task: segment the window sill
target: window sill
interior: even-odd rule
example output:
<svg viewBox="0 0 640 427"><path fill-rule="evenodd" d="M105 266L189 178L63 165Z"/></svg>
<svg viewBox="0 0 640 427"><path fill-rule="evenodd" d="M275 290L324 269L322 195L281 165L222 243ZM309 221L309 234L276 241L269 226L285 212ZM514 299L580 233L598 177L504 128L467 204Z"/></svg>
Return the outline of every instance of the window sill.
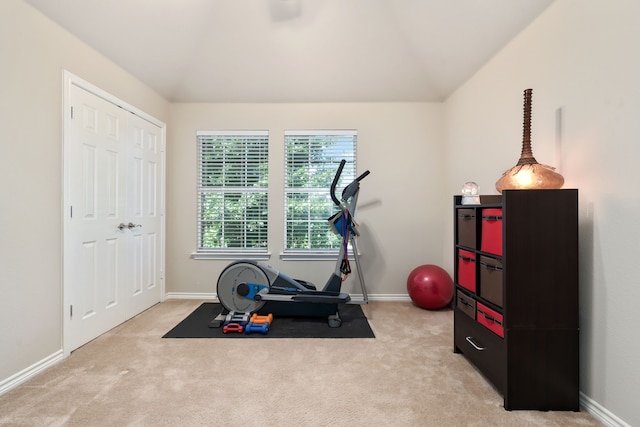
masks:
<svg viewBox="0 0 640 427"><path fill-rule="evenodd" d="M196 260L232 260L247 259L263 261L267 261L271 259L271 254L267 252L239 251L199 251L190 254L190 258ZM285 261L289 260L306 261L336 261L339 255L339 252L311 251L288 251L280 254L280 259ZM347 255L352 259L354 255L350 249Z"/></svg>
<svg viewBox="0 0 640 427"><path fill-rule="evenodd" d="M322 261L327 260L332 261L336 261L339 255L339 251L330 251L332 252L324 251L288 251L280 254L280 259L283 260L317 261ZM353 252L349 249L348 254L349 257L353 257Z"/></svg>
<svg viewBox="0 0 640 427"><path fill-rule="evenodd" d="M236 260L241 259L262 260L262 261L271 259L271 254L267 252L239 251L199 251L191 253L190 258L197 260Z"/></svg>

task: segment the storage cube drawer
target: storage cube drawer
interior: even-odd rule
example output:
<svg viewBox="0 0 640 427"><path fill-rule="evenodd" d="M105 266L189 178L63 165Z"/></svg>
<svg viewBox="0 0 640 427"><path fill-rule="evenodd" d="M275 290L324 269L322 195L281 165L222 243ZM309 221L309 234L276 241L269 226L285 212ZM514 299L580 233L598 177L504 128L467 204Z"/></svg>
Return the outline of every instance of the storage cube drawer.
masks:
<svg viewBox="0 0 640 427"><path fill-rule="evenodd" d="M458 273L457 277L459 285L473 292L476 292L476 264L475 253L460 249L458 251Z"/></svg>
<svg viewBox="0 0 640 427"><path fill-rule="evenodd" d="M457 228L458 232L457 241L458 245L464 246L475 249L476 247L476 222L475 209L457 209Z"/></svg>
<svg viewBox="0 0 640 427"><path fill-rule="evenodd" d="M485 256L479 256L480 282L480 287L479 295L483 298L501 307L503 306L503 285L502 262L501 260Z"/></svg>
<svg viewBox="0 0 640 427"><path fill-rule="evenodd" d="M458 290L457 293L457 301L456 305L459 309L470 317L475 319L476 303L474 299L469 296Z"/></svg>
<svg viewBox="0 0 640 427"><path fill-rule="evenodd" d="M499 336L504 338L503 315L478 302L476 306L476 311L477 315L476 318L478 322Z"/></svg>
<svg viewBox="0 0 640 427"><path fill-rule="evenodd" d="M502 256L502 208L488 208L482 210L481 244L481 249L482 251Z"/></svg>
<svg viewBox="0 0 640 427"><path fill-rule="evenodd" d="M503 394L505 390L506 357L505 341L474 320L465 315L460 311L456 310L454 313L454 341L455 351L463 353L471 363L473 363L494 385Z"/></svg>

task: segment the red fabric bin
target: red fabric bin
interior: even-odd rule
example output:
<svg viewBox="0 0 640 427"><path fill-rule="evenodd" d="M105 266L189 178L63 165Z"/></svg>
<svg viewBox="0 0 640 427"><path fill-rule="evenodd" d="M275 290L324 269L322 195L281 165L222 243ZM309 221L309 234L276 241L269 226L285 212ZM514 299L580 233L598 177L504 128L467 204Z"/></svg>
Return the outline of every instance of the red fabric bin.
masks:
<svg viewBox="0 0 640 427"><path fill-rule="evenodd" d="M499 313L478 302L476 306L477 320L478 322L499 336L504 338L503 316Z"/></svg>
<svg viewBox="0 0 640 427"><path fill-rule="evenodd" d="M457 279L459 285L475 293L476 289L476 257L475 253L460 249L458 251L458 274Z"/></svg>
<svg viewBox="0 0 640 427"><path fill-rule="evenodd" d="M481 246L481 251L497 255L502 256L503 252L502 243L502 208L488 208L482 210Z"/></svg>

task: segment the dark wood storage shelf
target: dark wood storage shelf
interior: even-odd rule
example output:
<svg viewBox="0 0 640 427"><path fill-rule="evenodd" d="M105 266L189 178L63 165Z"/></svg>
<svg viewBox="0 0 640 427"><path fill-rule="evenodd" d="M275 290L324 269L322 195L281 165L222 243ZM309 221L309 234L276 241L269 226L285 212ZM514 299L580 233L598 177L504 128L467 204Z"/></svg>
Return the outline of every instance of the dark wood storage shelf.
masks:
<svg viewBox="0 0 640 427"><path fill-rule="evenodd" d="M454 196L454 281L456 285L454 320L454 352L463 354L503 396L505 410L579 410L578 257L578 191L574 189L556 190L504 190L502 195L480 196L480 204L461 205L462 196ZM501 219L483 220L482 213L488 209L501 209ZM501 248L501 254L486 250L483 246L483 237ZM493 221L493 232L489 228L488 221ZM494 235L496 224L499 231Z"/></svg>

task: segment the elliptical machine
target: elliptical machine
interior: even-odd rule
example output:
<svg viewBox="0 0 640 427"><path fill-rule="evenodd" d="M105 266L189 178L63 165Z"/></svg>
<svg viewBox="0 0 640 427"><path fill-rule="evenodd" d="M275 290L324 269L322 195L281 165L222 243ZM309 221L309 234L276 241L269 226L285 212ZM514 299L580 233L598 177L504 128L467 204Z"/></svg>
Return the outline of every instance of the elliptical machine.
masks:
<svg viewBox="0 0 640 427"><path fill-rule="evenodd" d="M342 160L331 184L330 193L332 200L340 210L328 220L334 231L343 238L335 268L322 290L317 290L314 284L292 278L263 262L251 260L241 260L230 263L220 274L217 284L217 296L227 313L259 314L272 313L276 316L326 317L330 327L340 327L341 321L338 311L338 304L353 303L368 304L368 296L360 263L357 246L358 227L354 219L359 191L359 182L371 172L367 170L344 188L339 201L336 195L336 188L346 162ZM347 293L340 292L342 283L351 272L348 250L349 242L352 248L363 298L356 301Z"/></svg>

